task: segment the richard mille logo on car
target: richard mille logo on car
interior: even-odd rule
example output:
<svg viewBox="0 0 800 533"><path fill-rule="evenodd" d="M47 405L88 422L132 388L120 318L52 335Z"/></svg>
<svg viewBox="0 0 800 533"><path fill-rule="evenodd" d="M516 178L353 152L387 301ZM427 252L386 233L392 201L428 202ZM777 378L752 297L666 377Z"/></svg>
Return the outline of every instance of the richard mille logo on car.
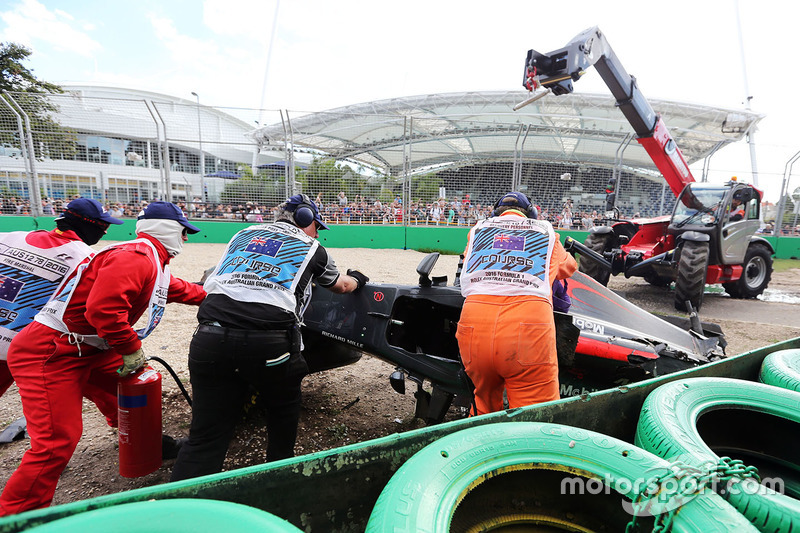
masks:
<svg viewBox="0 0 800 533"><path fill-rule="evenodd" d="M580 318L575 318L574 323L578 328L600 334L604 334L604 325Z"/></svg>
<svg viewBox="0 0 800 533"><path fill-rule="evenodd" d="M358 348L362 348L364 347L363 343L358 343L344 337L336 335L332 333L326 331L322 331L321 334L326 337L328 337L341 342L354 346Z"/></svg>

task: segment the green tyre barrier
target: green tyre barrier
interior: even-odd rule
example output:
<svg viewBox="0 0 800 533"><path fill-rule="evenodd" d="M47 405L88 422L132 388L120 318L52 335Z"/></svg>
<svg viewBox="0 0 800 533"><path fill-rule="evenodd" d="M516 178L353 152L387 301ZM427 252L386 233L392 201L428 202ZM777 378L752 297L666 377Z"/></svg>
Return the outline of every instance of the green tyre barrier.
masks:
<svg viewBox="0 0 800 533"><path fill-rule="evenodd" d="M509 422L484 425L447 435L422 449L404 463L385 486L373 509L366 530L371 533L399 532L432 533L464 531L487 531L514 527L548 531L623 531L632 518L632 502L646 487L652 487L653 477L671 474L670 464L652 454L629 443L595 432L563 425L528 422ZM703 532L756 531L744 517L711 490L693 494L667 497L663 491L641 502L652 514L670 518L673 532ZM649 531L656 522L651 516L641 522ZM667 484L657 484L659 490Z"/></svg>
<svg viewBox="0 0 800 533"><path fill-rule="evenodd" d="M766 384L800 392L800 349L788 349L771 353L763 360L759 376L759 381Z"/></svg>
<svg viewBox="0 0 800 533"><path fill-rule="evenodd" d="M250 533L257 532L280 533L298 533L302 531L288 522L267 512L248 506L231 502L203 499L169 499L164 500L136 502L96 509L57 520L26 530L32 533L83 533L104 531L116 533L192 533L201 532Z"/></svg>
<svg viewBox="0 0 800 533"><path fill-rule="evenodd" d="M800 531L800 501L771 489L775 481L780 481L787 493L798 495L797 481L800 477L800 464L796 450L797 440L800 436L800 393L754 382L725 378L690 378L669 383L654 390L644 402L637 427L634 444L670 461L680 461L702 470L717 465L721 455L729 455L747 464L761 462L762 485L752 478L741 480L734 478L731 484L717 477L715 489L761 531L778 532ZM713 441L707 444L701 433Z"/></svg>

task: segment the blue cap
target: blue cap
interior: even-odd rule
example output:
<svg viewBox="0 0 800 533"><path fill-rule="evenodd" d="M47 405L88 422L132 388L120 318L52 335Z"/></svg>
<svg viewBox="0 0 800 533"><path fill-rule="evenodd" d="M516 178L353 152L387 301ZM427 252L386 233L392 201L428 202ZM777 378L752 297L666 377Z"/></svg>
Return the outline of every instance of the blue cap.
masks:
<svg viewBox="0 0 800 533"><path fill-rule="evenodd" d="M290 197L286 202L287 210L292 212L296 211L298 207L305 205L312 210L314 216L313 220L320 226L320 229L328 230L329 228L324 222L317 206L307 195L302 194L298 194Z"/></svg>
<svg viewBox="0 0 800 533"><path fill-rule="evenodd" d="M535 207L531 203L529 199L524 193L513 191L506 194L498 200L494 207L495 214L499 207L511 207L517 209L530 218L537 218L538 213Z"/></svg>
<svg viewBox="0 0 800 533"><path fill-rule="evenodd" d="M138 220L147 219L156 219L175 220L185 227L190 234L198 233L200 229L191 224L186 217L181 209L176 205L172 203L163 201L154 201L147 206L138 216Z"/></svg>
<svg viewBox="0 0 800 533"><path fill-rule="evenodd" d="M110 224L123 224L123 221L109 215L100 202L90 198L77 198L68 203L62 216L67 215L71 215L83 219L91 219L88 221L101 221Z"/></svg>

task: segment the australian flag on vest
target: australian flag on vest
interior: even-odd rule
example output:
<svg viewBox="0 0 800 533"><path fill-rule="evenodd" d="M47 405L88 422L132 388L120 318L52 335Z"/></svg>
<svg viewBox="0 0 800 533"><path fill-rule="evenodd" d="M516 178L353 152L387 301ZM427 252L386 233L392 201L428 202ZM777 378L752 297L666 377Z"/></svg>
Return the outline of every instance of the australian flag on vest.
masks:
<svg viewBox="0 0 800 533"><path fill-rule="evenodd" d="M25 283L19 281L3 275L0 275L0 299L13 303Z"/></svg>
<svg viewBox="0 0 800 533"><path fill-rule="evenodd" d="M276 257L277 254L283 243L284 242L278 240L257 236L252 238L245 249L246 252L253 252L271 257Z"/></svg>
<svg viewBox="0 0 800 533"><path fill-rule="evenodd" d="M492 248L495 249L517 251L524 250L525 244L525 237L506 234L500 234L494 236L493 244Z"/></svg>

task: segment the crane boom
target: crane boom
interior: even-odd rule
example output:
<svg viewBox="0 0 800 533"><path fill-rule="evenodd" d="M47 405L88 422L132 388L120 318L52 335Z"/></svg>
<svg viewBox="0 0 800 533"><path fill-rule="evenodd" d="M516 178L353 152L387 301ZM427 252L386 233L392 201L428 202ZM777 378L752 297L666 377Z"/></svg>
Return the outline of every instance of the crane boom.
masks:
<svg viewBox="0 0 800 533"><path fill-rule="evenodd" d="M677 197L686 185L695 180L683 155L660 116L652 108L639 89L635 78L627 73L603 34L597 26L582 32L572 39L565 47L543 54L531 49L527 54L523 86L531 90L540 86L550 89L556 96L573 92L573 81L577 81L593 65L610 90L620 109L635 131L638 141L647 152Z"/></svg>

